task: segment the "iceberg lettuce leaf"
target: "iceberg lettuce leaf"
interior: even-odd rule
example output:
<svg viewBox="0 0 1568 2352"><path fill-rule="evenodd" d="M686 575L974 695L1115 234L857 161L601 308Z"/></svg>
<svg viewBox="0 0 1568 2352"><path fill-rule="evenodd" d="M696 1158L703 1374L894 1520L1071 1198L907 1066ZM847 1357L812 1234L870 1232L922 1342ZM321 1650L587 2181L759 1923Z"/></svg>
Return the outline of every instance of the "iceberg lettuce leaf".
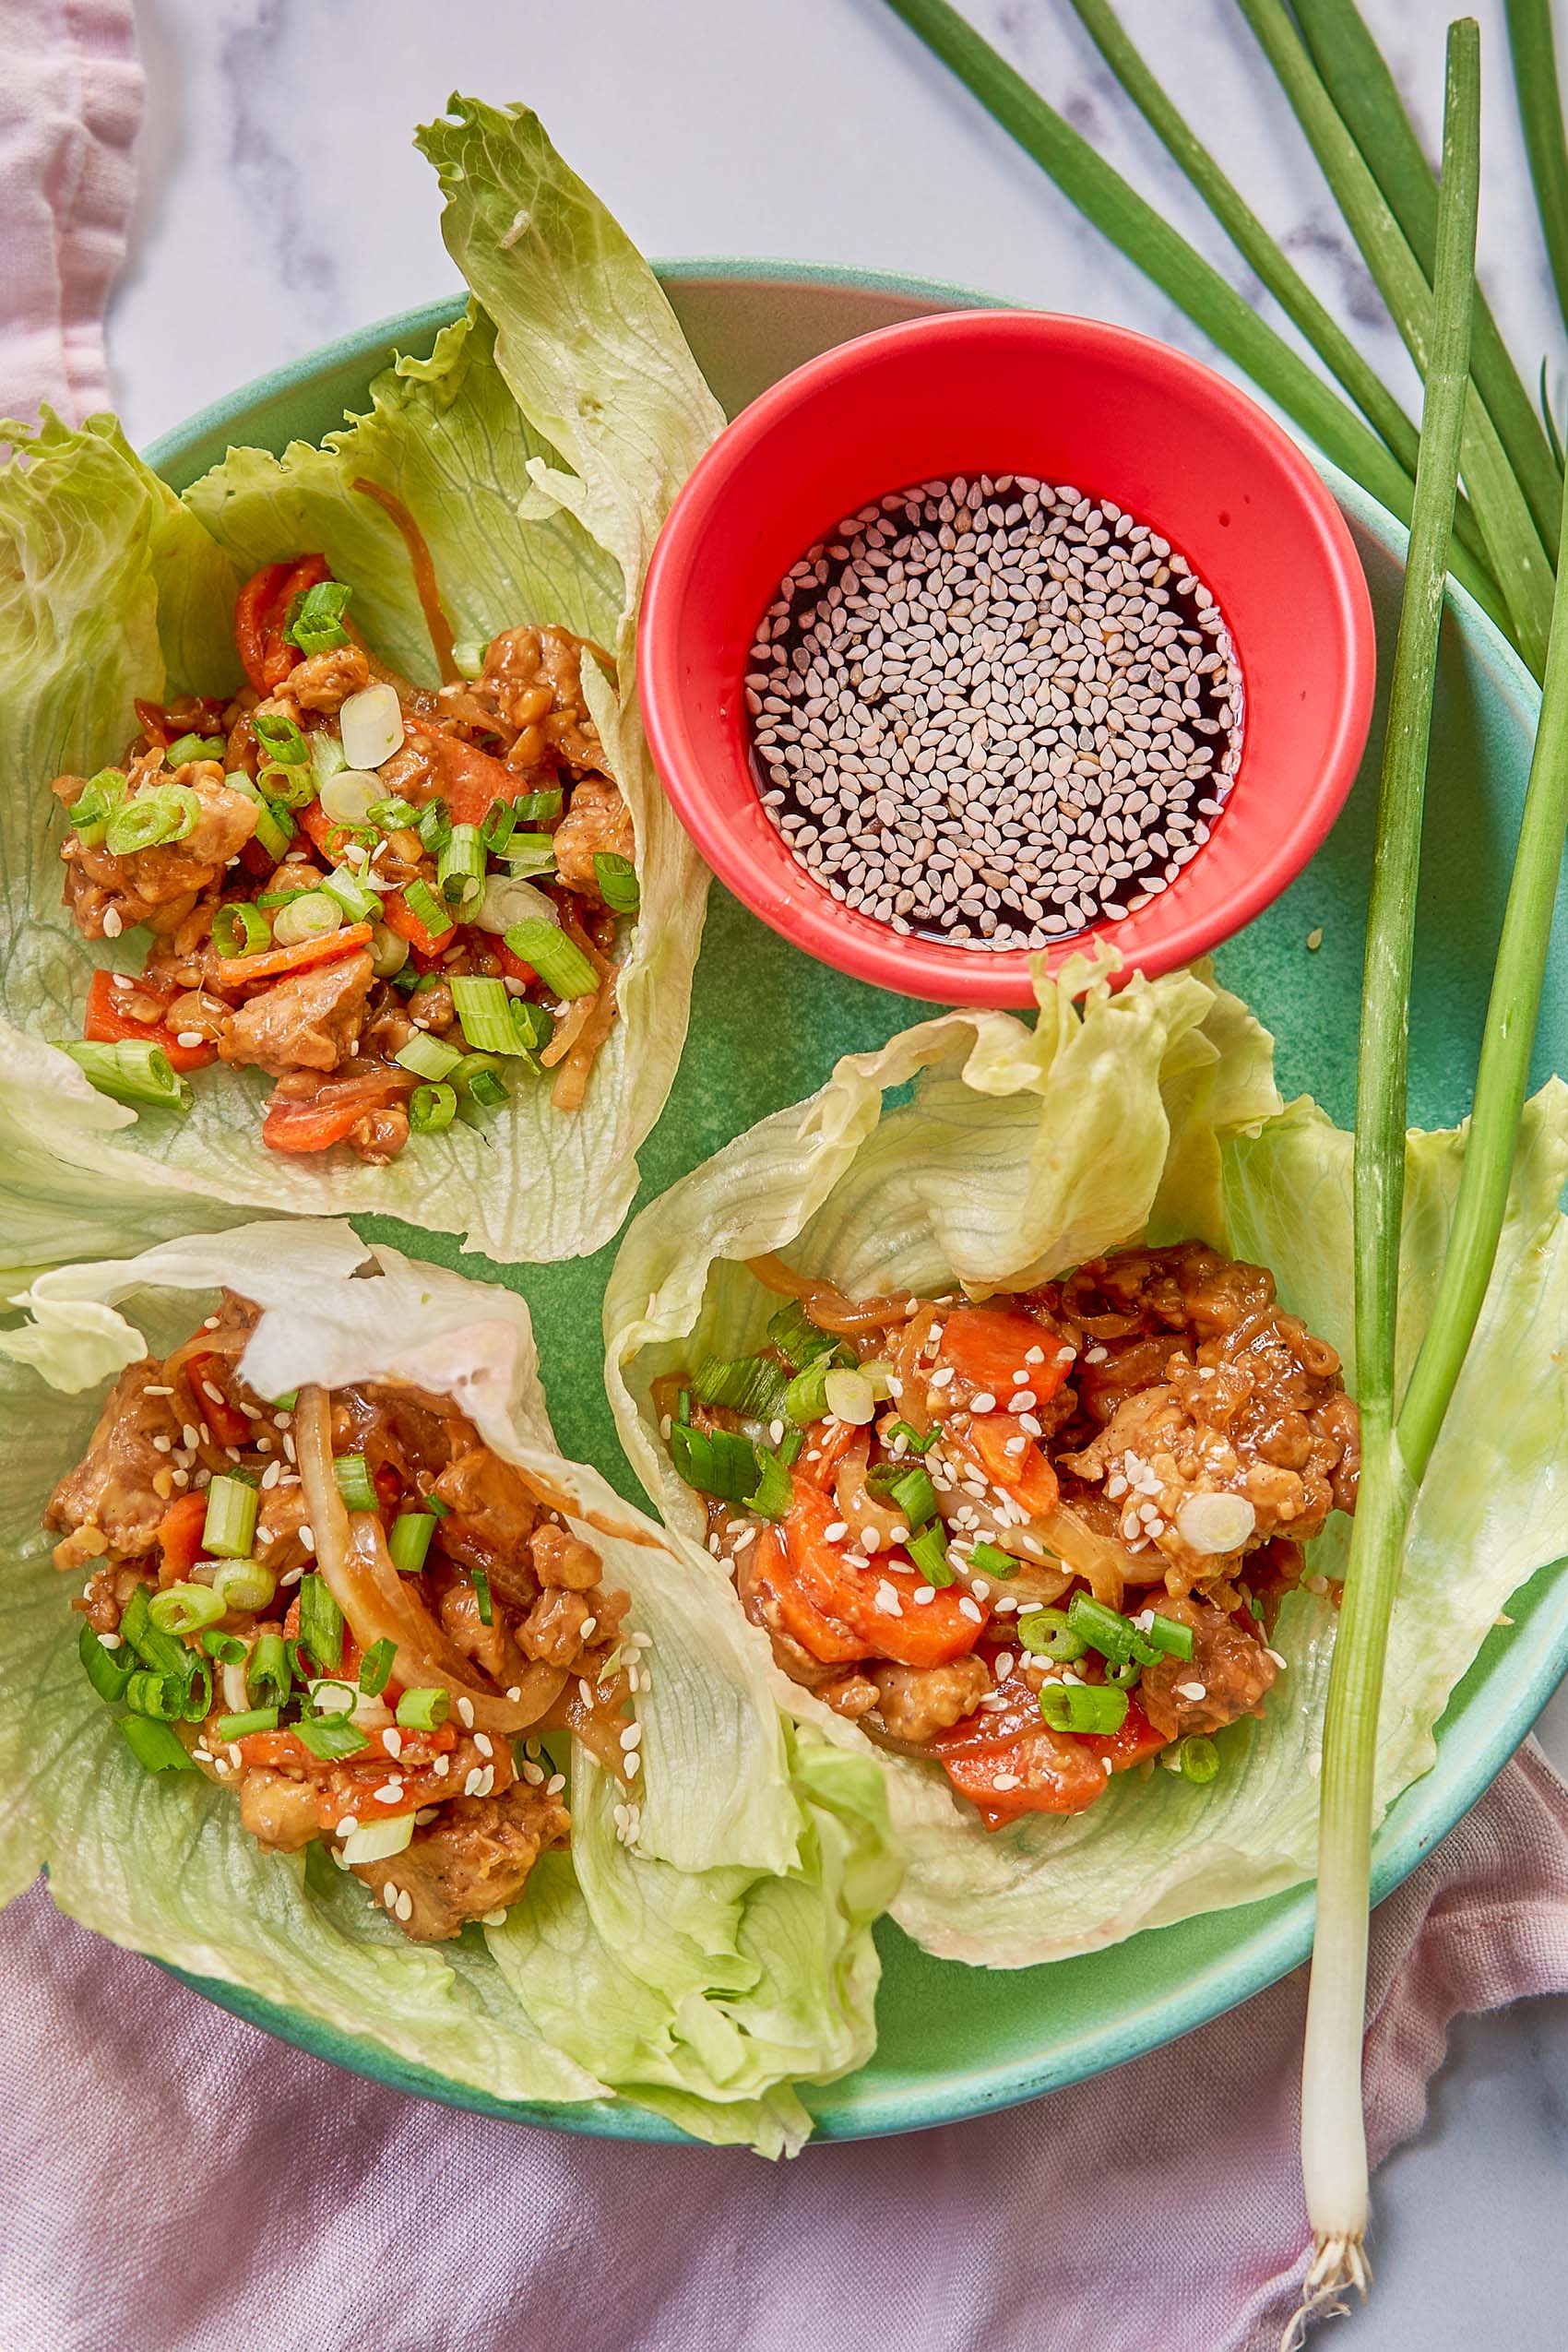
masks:
<svg viewBox="0 0 1568 2352"><path fill-rule="evenodd" d="M108 1181L121 1196L211 1201L306 1214L377 1211L450 1231L498 1259L546 1260L591 1252L619 1226L637 1187L636 1153L661 1110L681 1055L708 877L659 787L637 715L635 631L646 563L672 495L722 421L647 266L555 152L532 114L473 110L483 137L446 125L423 135L447 195L446 234L489 304L444 329L428 359L402 358L371 387L370 410L316 446L235 450L177 501L101 418L74 434L50 420L0 475L0 686L7 716L0 758L0 873L7 941L0 973L0 1087L31 1090L33 1146L42 1159ZM421 683L434 683L434 659L401 536L361 480L400 499L424 532L457 636L480 642L520 623L561 623L609 650L614 685L589 664L588 694L607 759L633 818L642 908L622 934L617 1018L578 1112L555 1110L549 1079L520 1073L508 1106L481 1130L459 1121L384 1167L267 1152L258 1132L270 1081L255 1071L206 1073L185 1119L109 1104L42 1041L78 1035L82 998L94 964L137 968L145 940L89 947L59 905L59 821L47 789L57 771L89 772L117 758L131 730L131 700L184 687L224 692L240 683L230 628L237 582L260 564L317 549L354 591L354 617L374 648ZM526 185L535 223L525 239L487 228ZM512 360L497 365L497 326Z"/></svg>
<svg viewBox="0 0 1568 2352"><path fill-rule="evenodd" d="M877 1962L869 1929L897 1881L880 1775L865 1761L840 1759L780 1717L774 1669L704 1587L716 1563L662 1531L553 1446L527 1308L517 1295L362 1242L347 1222L259 1222L42 1273L20 1301L28 1318L0 1333L0 1404L9 1439L0 1482L0 1899L20 1890L44 1863L58 1905L101 1933L502 2098L575 2103L617 2094L656 2108L696 2136L792 2150L810 2126L790 2085L841 2073L870 2054ZM502 1929L469 1927L453 1945L412 1947L325 1856L268 1856L241 1829L235 1799L196 1774L146 1775L81 1670L70 1588L54 1569L40 1518L53 1485L83 1454L108 1380L125 1364L183 1339L227 1284L264 1307L244 1372L266 1395L315 1381L389 1380L452 1396L497 1453L522 1467L603 1558L605 1582L631 1594L627 1630L641 1636L639 1817L614 1813L624 1795L580 1746L551 1735L577 1823L572 1848L542 1864Z"/></svg>
<svg viewBox="0 0 1568 2352"><path fill-rule="evenodd" d="M622 1244L606 1298L607 1379L626 1451L671 1526L695 1531L702 1506L673 1473L650 1406L651 1381L708 1349L728 1357L758 1344L772 1301L737 1261L767 1249L854 1293L964 1285L975 1293L1058 1272L1109 1246L1195 1233L1275 1271L1283 1301L1352 1360L1350 1140L1308 1102L1279 1111L1266 1032L1201 972L1132 984L1116 998L1081 969L1040 989L1035 1032L1004 1016L954 1016L913 1028L877 1053L842 1062L816 1098L759 1124L638 1215ZM1286 1603L1273 1642L1288 1664L1264 1714L1223 1733L1221 1777L1201 1788L1165 1771L1118 1777L1094 1807L1071 1820L1035 1815L991 1835L931 1764L879 1754L908 1869L893 1916L938 1956L1010 1967L1093 1950L1141 1929L1263 1896L1309 1877L1314 1861L1317 1765L1336 1613L1328 1596L1301 1590ZM1556 1359L1568 1321L1568 1226L1557 1207L1568 1165L1568 1091L1555 1080L1528 1106L1497 1265L1475 1346L1414 1521L1394 1624L1380 1747L1379 1801L1384 1807L1431 1764L1436 1719L1512 1590L1568 1550L1568 1395ZM1400 1336L1408 1358L1424 1330L1464 1155L1464 1132L1410 1137ZM840 1746L860 1737L799 1690L794 1712ZM1314 1550L1314 1568L1342 1574L1348 1522L1336 1516ZM890 1108L882 1097L919 1073L911 1099Z"/></svg>

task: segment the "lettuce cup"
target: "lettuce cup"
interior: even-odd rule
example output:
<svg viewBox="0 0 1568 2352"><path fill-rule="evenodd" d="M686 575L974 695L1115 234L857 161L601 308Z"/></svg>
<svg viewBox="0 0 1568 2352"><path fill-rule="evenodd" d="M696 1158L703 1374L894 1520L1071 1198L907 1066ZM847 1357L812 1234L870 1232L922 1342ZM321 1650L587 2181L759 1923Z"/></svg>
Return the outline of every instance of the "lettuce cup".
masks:
<svg viewBox="0 0 1568 2352"><path fill-rule="evenodd" d="M0 971L0 1068L36 1101L35 1147L130 1194L312 1212L378 1210L458 1233L496 1258L548 1259L591 1251L616 1228L636 1189L636 1150L659 1114L681 1055L707 877L658 786L636 712L636 630L646 564L665 510L721 419L648 267L528 114L464 103L419 136L446 197L443 232L477 299L424 360L402 359L371 387L371 409L317 448L236 449L178 499L130 452L111 418L17 430L0 481L0 620L7 954Z"/></svg>
<svg viewBox="0 0 1568 2352"><path fill-rule="evenodd" d="M870 2052L877 1965L868 1929L897 1882L876 1766L779 1715L770 1669L724 1608L715 1563L657 1527L552 1444L526 1308L517 1297L361 1242L348 1225L293 1220L244 1226L39 1276L0 1343L9 1429L0 1596L0 1736L12 1795L0 1851L7 1895L44 1865L60 1907L107 1936L373 2041L447 2078L509 2099L578 2101L621 2093L705 2137L786 2151L810 2128L792 2085L845 2072Z"/></svg>
<svg viewBox="0 0 1568 2352"><path fill-rule="evenodd" d="M937 1954L1003 1967L1070 1955L1149 1926L1269 1894L1311 1873L1324 1695L1359 1464L1351 1315L1349 1142L1310 1101L1280 1107L1268 1038L1241 1004L1195 970L1110 992L1103 969L1079 962L1040 992L1034 1029L1004 1014L949 1015L841 1063L815 1099L763 1122L639 1215L622 1245L606 1299L607 1376L624 1444L664 1518L729 1571L731 1607L769 1653L798 1719L877 1752L908 1867L894 1917ZM1553 1082L1530 1107L1496 1273L1464 1395L1420 1503L1395 1622L1378 1788L1384 1804L1431 1762L1433 1726L1508 1593L1562 1548L1536 1471L1562 1458L1568 1411L1550 1369L1568 1270L1558 1198L1568 1160L1568 1094ZM1464 1139L1410 1137L1406 1247L1418 1269L1440 1262ZM1419 1345L1424 1291L1418 1279L1404 1314L1403 1345Z"/></svg>

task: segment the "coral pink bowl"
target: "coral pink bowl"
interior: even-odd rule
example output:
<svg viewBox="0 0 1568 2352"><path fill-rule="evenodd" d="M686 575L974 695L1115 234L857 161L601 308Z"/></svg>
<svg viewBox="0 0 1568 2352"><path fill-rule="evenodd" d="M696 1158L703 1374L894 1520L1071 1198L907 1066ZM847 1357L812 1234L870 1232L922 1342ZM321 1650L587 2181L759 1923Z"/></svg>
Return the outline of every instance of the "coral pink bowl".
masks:
<svg viewBox="0 0 1568 2352"><path fill-rule="evenodd" d="M783 378L737 417L698 464L672 507L651 562L639 631L639 682L648 738L669 797L710 867L759 918L802 950L843 971L895 991L946 1003L1018 1006L1032 1002L1027 952L969 949L910 936L844 908L792 856L763 812L749 759L743 681L757 624L789 567L842 517L882 494L929 477L981 470L1028 473L1113 501L1172 542L1214 591L1233 638L1243 679L1244 723L1240 770L1208 843L1164 892L1137 911L1070 936L1047 952L1053 969L1073 951L1109 941L1132 969L1154 976L1205 953L1254 917L1289 885L1320 846L1346 799L1367 739L1376 652L1369 594L1348 531L1330 493L1299 447L1254 402L1202 364L1145 337L1095 322L1043 313L949 314L894 326L843 344Z"/></svg>

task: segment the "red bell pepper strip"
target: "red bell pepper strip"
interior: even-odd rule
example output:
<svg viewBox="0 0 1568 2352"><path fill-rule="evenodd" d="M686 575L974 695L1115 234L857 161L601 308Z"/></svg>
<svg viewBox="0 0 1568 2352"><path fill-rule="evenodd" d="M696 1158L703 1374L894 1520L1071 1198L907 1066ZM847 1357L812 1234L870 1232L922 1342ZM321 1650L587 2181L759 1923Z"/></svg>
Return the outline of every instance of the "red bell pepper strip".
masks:
<svg viewBox="0 0 1568 2352"><path fill-rule="evenodd" d="M137 1020L125 1008L125 1000L134 995L156 1001L165 1014L173 996L136 980L129 989L116 986L114 976L102 968L93 973L84 1006L83 1035L87 1040L101 1042L140 1041L162 1048L175 1072L187 1073L208 1065L216 1057L216 1046L205 1040L196 1046L181 1045L175 1032L162 1017L152 1023Z"/></svg>

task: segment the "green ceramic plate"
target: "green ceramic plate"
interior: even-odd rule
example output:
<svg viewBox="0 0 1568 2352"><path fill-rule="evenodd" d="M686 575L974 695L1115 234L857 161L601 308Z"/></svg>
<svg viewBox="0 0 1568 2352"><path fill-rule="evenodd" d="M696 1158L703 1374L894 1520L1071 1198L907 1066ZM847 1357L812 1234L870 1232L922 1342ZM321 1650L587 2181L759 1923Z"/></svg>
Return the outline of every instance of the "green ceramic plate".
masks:
<svg viewBox="0 0 1568 2352"><path fill-rule="evenodd" d="M1036 2096L1166 2043L1263 1989L1304 1958L1310 1944L1313 1896L1307 1889L1134 1937L1104 1954L1027 1971L995 1974L930 1961L885 1922L879 2048L868 2067L809 2097L824 2138L866 2137L953 2120ZM1448 1124L1465 1113L1539 696L1515 654L1462 593L1444 624L1422 894L1410 1090L1414 1122ZM840 1053L872 1048L930 1009L834 975L789 948L715 885L684 1058L667 1111L643 1153L644 1198L659 1192L747 1124L815 1088ZM1366 766L1324 850L1279 902L1221 953L1218 969L1277 1034L1283 1091L1311 1090L1341 1123L1349 1123L1376 769ZM799 362L856 334L914 315L990 302L964 290L779 265L697 262L661 273L699 360L731 412ZM1568 1578L1547 1571L1513 1605L1514 1627L1493 1633L1443 1719L1438 1764L1395 1806L1377 1844L1376 1893L1395 1887L1479 1796L1522 1739L1568 1665ZM456 307L446 303L366 329L243 390L157 444L150 459L180 488L238 442L279 449L334 428L396 349L423 352ZM560 1443L633 1491L613 1436L600 1376L600 1299L612 1251L559 1267L498 1267L467 1257L463 1270L513 1285L531 1301ZM662 2122L617 2103L555 2110L491 2102L297 2014L207 1980L192 1980L219 2003L337 2064L455 2104L597 2134L649 2140L681 2137ZM1384 670L1392 650L1405 538L1392 519L1325 466L1356 537L1371 584ZM1568 1067L1568 965L1561 904L1538 1051L1537 1079ZM388 1225L385 1235L413 1253L457 1262L451 1241Z"/></svg>

